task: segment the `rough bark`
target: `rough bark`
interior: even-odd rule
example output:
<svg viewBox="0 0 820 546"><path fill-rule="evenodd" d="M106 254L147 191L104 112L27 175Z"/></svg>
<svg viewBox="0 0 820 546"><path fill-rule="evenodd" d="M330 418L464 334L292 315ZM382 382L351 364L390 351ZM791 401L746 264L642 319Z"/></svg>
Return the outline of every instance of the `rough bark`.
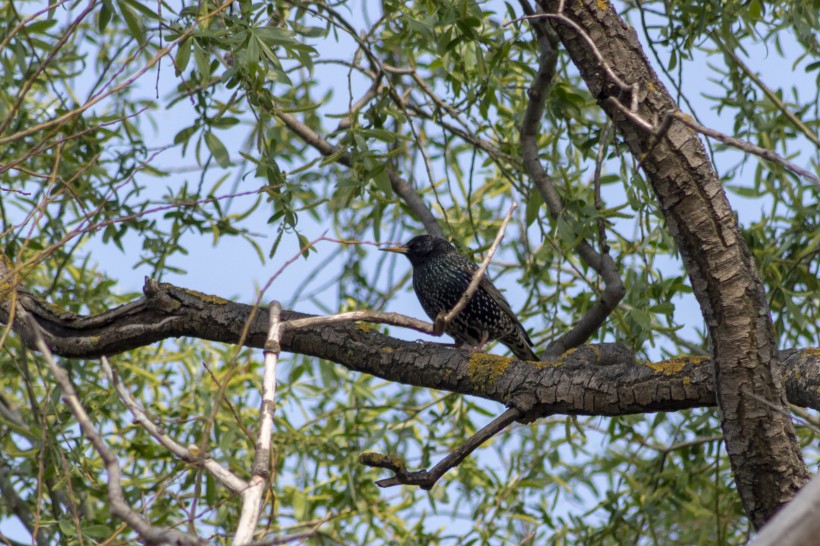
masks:
<svg viewBox="0 0 820 546"><path fill-rule="evenodd" d="M667 113L678 108L643 53L637 35L617 14L611 4L597 0L567 2L562 13L579 27L551 18L563 44L591 92L615 124L634 156L640 161L677 244L710 335L717 398L724 437L741 500L754 526L758 529L810 479L787 410L785 393L781 380L781 365L764 289L749 252L740 234L726 196L697 134L681 123L673 122L656 135L626 113L637 89L638 108L635 114L660 129ZM556 13L562 3L549 0L538 0L545 13ZM606 70L578 29L591 39L610 71Z"/></svg>
<svg viewBox="0 0 820 546"><path fill-rule="evenodd" d="M559 413L609 416L715 406L714 384L708 357L683 357L655 363L636 362L633 354L620 344L586 345L545 363L521 362L503 357L405 341L382 334L367 324L348 323L284 331L280 345L284 351L314 356L335 362L355 371L371 374L394 382L479 396L521 409L530 418ZM234 344L244 337L244 346L263 348L267 333L268 311L148 279L143 298L95 316L81 316L57 310L26 291L17 292L18 309L13 328L30 347L34 342L19 309L34 317L52 353L71 358L95 358L131 350L165 339L185 336ZM791 403L820 410L820 350L784 351L785 381ZM8 322L11 298L0 304L0 322ZM280 315L283 322L309 316L284 309Z"/></svg>
<svg viewBox="0 0 820 546"><path fill-rule="evenodd" d="M802 546L810 544L815 544L820 533L820 475L816 475L797 495L789 505L779 512L762 530L749 546Z"/></svg>

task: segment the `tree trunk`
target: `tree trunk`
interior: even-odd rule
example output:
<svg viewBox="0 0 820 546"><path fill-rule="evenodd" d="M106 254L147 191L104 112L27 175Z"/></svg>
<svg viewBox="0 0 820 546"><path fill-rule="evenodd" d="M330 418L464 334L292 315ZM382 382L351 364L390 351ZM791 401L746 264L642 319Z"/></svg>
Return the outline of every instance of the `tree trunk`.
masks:
<svg viewBox="0 0 820 546"><path fill-rule="evenodd" d="M739 230L725 193L697 134L680 122L664 123L667 114L678 107L648 62L636 34L605 1L587 0L565 3L563 15L580 28L560 19L550 19L593 96L614 122L631 151L641 163L676 242L707 326L712 346L716 394L726 446L742 503L755 528L759 528L809 480L789 414L782 382L776 340L763 285ZM649 131L629 110L633 95L637 94L637 115L660 131ZM544 13L557 13L559 1L540 0ZM594 41L595 47L611 71L607 71L579 30Z"/></svg>

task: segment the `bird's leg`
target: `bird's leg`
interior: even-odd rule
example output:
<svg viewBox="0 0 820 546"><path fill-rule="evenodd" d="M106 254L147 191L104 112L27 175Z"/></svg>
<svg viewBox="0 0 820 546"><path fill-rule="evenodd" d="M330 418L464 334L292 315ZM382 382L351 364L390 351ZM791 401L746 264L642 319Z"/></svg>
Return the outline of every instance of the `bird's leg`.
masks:
<svg viewBox="0 0 820 546"><path fill-rule="evenodd" d="M467 346L462 349L466 354L467 358L478 352L483 352L484 347L488 341L489 335L487 332L483 332L480 340L478 344L474 346Z"/></svg>

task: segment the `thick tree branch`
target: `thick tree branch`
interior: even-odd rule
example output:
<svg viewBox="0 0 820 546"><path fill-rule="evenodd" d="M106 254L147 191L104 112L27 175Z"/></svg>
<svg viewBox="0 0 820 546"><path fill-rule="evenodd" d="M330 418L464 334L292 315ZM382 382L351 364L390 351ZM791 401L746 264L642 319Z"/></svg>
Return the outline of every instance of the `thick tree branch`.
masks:
<svg viewBox="0 0 820 546"><path fill-rule="evenodd" d="M683 357L655 363L636 363L633 354L620 344L587 345L542 363L523 362L484 353L468 355L461 351L399 340L354 323L332 324L285 330L281 342L282 350L326 359L353 370L400 383L478 396L520 409L529 418L552 414L619 415L715 406L714 382L707 357ZM165 339L185 336L227 343L237 343L249 318L251 322L244 344L249 347L263 348L267 334L268 311L147 279L144 298L94 316L81 316L57 310L28 292L18 291L19 305L34 317L52 353L71 358L96 358L134 349ZM786 393L793 404L820 410L820 349L782 352ZM36 347L29 327L17 318L12 327L29 347ZM310 316L283 309L281 319L287 321ZM8 299L0 305L0 323L8 320Z"/></svg>
<svg viewBox="0 0 820 546"><path fill-rule="evenodd" d="M746 393L751 393L785 409L786 395L781 382L781 365L764 289L749 251L742 238L722 186L696 132L678 120L671 121L667 131L648 131L634 117L660 125L666 112L677 111L676 104L646 59L636 34L617 14L611 4L590 0L564 3L558 0L538 0L544 12L563 15L554 23L557 33L592 94L613 121L620 134L646 173L681 255L709 331L712 346L716 390L724 436L741 501L754 526L758 529L810 479L790 419ZM624 84L631 86L631 105L623 105Z"/></svg>

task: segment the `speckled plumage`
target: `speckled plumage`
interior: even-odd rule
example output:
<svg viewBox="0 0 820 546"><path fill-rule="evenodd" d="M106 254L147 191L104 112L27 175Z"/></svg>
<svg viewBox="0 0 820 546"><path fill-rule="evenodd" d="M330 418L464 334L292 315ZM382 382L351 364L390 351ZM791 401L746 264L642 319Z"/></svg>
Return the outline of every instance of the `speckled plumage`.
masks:
<svg viewBox="0 0 820 546"><path fill-rule="evenodd" d="M466 290L478 266L458 253L454 246L444 239L427 235L419 235L404 245L383 250L406 254L413 267L413 283L416 294L426 314L434 321L440 312L452 309ZM539 360L532 348L532 341L514 314L505 298L485 275L481 279L478 289L466 306L445 328L445 332L459 343L477 346L486 341L498 340L505 345L521 360L535 361Z"/></svg>

